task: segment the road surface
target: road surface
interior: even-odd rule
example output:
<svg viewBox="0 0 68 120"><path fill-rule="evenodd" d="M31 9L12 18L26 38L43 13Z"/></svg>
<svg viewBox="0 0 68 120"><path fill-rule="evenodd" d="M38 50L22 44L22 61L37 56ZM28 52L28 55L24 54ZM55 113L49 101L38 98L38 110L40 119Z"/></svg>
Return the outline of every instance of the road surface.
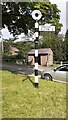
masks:
<svg viewBox="0 0 68 120"><path fill-rule="evenodd" d="M0 63L0 69L7 70L12 71L10 72L15 72L25 74L34 75L34 67L33 67L26 65L18 65L14 64L16 65L12 64L3 64L1 65ZM42 70L44 70L44 67L39 67L38 72L39 70L38 74L39 73L40 76Z"/></svg>
<svg viewBox="0 0 68 120"><path fill-rule="evenodd" d="M0 64L0 69L12 71L11 72L19 73L23 74L32 75L34 76L34 67L33 67L26 65L18 65L14 64L16 65L12 64ZM38 66L38 72L39 70L38 74L40 78L41 76L41 71L46 70L47 71L53 68L54 67L48 67L42 66ZM61 82L63 81L58 81L57 79L57 82ZM65 84L65 81L64 82Z"/></svg>

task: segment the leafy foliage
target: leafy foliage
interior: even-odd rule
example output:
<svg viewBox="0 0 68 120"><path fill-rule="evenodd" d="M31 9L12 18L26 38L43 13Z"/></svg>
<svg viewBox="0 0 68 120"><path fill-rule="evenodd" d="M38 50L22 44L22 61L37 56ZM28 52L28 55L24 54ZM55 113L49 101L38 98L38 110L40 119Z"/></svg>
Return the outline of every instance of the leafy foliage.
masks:
<svg viewBox="0 0 68 120"><path fill-rule="evenodd" d="M8 40L9 41L5 41L3 42L4 50L3 57L2 55L3 60L8 61L16 61L16 59L21 60L23 61L24 59L27 60L28 58L28 51L30 51L33 47L34 49L34 43L32 42L20 42L14 43L14 41ZM18 48L20 50L18 54L19 55L12 55L10 52L10 46Z"/></svg>
<svg viewBox="0 0 68 120"><path fill-rule="evenodd" d="M59 61L57 62L64 61L66 60L65 47L65 42L63 36L59 35L57 36L56 34L49 32L48 32L45 34L44 32L43 36L44 36L42 40L39 41L39 48L51 48L53 52L53 55L54 61Z"/></svg>
<svg viewBox="0 0 68 120"><path fill-rule="evenodd" d="M38 48L51 48L53 52L53 57L54 61L60 62L61 61L65 62L66 60L67 62L67 56L66 58L67 53L66 55L67 49L66 50L67 45L66 43L68 42L67 39L60 35L57 36L56 34L49 32L44 33L46 32L42 33L43 35L43 39L39 40L38 42L39 42L38 46L40 47ZM10 58L14 60L17 59L22 59L20 60L27 59L28 59L28 53L30 50L35 48L34 42L20 42L14 43L13 41L9 40L8 42L4 42L4 51L3 58L9 59ZM15 58L11 56L9 48L11 47L9 47L10 45L19 49L20 51L18 55L15 55Z"/></svg>
<svg viewBox="0 0 68 120"><path fill-rule="evenodd" d="M68 28L65 35L65 43L64 41L65 46L66 56L66 61L68 61Z"/></svg>
<svg viewBox="0 0 68 120"><path fill-rule="evenodd" d="M37 9L41 11L42 13L42 19L40 20L40 24L49 23L51 23L56 26L56 35L61 29L62 25L63 24L59 23L60 17L60 11L57 6L56 4L52 4L49 2L17 2L19 3L11 2L5 2L7 3L2 3L2 25L4 28L4 24L7 25L8 28L10 32L14 34L14 35L19 34L22 32L25 32L26 35L28 31L28 29L33 30L34 30L34 25L35 21L32 18L31 14L33 10Z"/></svg>
<svg viewBox="0 0 68 120"><path fill-rule="evenodd" d="M20 58L27 59L28 59L28 51L30 51L33 47L34 49L34 43L32 42L19 42L14 44L20 51L21 52L17 55L22 57ZM19 58L19 57L18 56L18 58Z"/></svg>

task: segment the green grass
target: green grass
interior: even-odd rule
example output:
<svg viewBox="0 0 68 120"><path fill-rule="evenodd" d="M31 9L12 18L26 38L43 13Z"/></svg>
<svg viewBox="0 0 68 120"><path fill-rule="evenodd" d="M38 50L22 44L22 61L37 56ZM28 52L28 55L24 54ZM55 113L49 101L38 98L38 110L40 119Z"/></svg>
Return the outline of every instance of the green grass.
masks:
<svg viewBox="0 0 68 120"><path fill-rule="evenodd" d="M66 116L66 84L62 83L53 82L49 81L44 81L46 80L39 79L39 88L35 88L33 84L34 80L34 78L26 75L19 74L15 74L8 71L3 71L2 74L2 117L5 118L65 118Z"/></svg>

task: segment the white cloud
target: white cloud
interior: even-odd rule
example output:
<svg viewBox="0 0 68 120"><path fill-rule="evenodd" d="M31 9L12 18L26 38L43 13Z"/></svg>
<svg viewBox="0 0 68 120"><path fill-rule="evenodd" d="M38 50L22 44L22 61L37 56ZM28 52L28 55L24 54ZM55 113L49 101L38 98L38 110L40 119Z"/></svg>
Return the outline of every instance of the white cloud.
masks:
<svg viewBox="0 0 68 120"><path fill-rule="evenodd" d="M13 38L13 37L12 33L11 35L7 28L5 25L5 28L2 29L2 38L6 39Z"/></svg>
<svg viewBox="0 0 68 120"><path fill-rule="evenodd" d="M49 1L53 4L57 4L59 10L60 9L61 10L60 17L60 23L64 24L63 25L62 30L61 28L61 33L65 34L66 28L66 1L68 0L64 1L66 0L51 0Z"/></svg>

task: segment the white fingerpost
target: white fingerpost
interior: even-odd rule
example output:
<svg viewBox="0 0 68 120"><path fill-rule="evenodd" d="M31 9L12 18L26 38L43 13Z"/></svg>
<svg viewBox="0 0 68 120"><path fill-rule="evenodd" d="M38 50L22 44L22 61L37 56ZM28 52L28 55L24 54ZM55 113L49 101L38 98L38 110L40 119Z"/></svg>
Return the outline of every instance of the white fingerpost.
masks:
<svg viewBox="0 0 68 120"><path fill-rule="evenodd" d="M39 35L39 31L43 32L44 31L55 31L55 26L51 26L53 25L46 23L48 24L43 25L39 25L38 22L38 20L40 20L42 16L41 12L38 10L34 10L32 13L32 17L35 21L36 19L35 28L35 86L37 89L38 85L38 41Z"/></svg>
<svg viewBox="0 0 68 120"><path fill-rule="evenodd" d="M37 26L39 26L37 21L36 20L35 27L35 86L37 89L38 85L38 33L39 29L38 31L39 27Z"/></svg>
<svg viewBox="0 0 68 120"><path fill-rule="evenodd" d="M38 45L39 31L39 27L38 20L40 20L42 16L41 12L38 10L34 10L32 13L32 17L35 21L36 19L35 28L35 88L38 88Z"/></svg>

